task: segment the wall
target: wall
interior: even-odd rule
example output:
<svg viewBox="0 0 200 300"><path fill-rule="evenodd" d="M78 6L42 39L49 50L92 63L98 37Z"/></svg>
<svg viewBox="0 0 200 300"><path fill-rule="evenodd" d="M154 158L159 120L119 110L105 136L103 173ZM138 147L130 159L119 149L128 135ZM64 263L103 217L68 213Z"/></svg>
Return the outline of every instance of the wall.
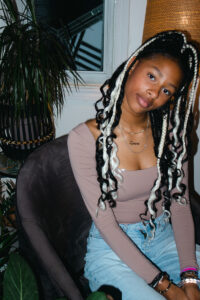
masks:
<svg viewBox="0 0 200 300"><path fill-rule="evenodd" d="M113 71L117 65L127 57L139 46L142 40L142 36L145 14L146 4L146 0L115 0L115 11L113 49L117 49L119 51L113 51ZM73 91L72 95L66 95L66 102L61 116L56 119L56 135L59 136L69 132L73 127L89 118L93 118L95 113L94 106L95 101L100 98L99 88L100 85L89 85L80 87L79 92ZM194 188L200 195L200 183L199 179L200 161L200 148L194 156ZM125 16L120 15L121 8L116 9L117 6L124 5L125 2L127 6L127 11ZM197 134L195 143L197 144L200 137L200 127L198 123L198 113L196 118L197 122L196 129ZM120 30L124 30L124 26L127 28L126 35L120 35ZM199 103L195 108L197 113L199 110ZM122 46L128 41L125 48ZM121 37L125 38L123 41Z"/></svg>
<svg viewBox="0 0 200 300"><path fill-rule="evenodd" d="M146 5L146 0L114 0L114 6L113 35L113 40L109 43L113 43L112 50L112 67L111 74L119 64L124 60L141 44ZM94 118L95 114L94 103L99 99L101 95L99 91L99 88L103 82L102 80L99 84L90 84L80 87L78 93L73 87L73 93L69 95L66 94L66 102L61 115L56 120L56 135L57 137L69 132L72 128L81 122L83 122L89 118Z"/></svg>

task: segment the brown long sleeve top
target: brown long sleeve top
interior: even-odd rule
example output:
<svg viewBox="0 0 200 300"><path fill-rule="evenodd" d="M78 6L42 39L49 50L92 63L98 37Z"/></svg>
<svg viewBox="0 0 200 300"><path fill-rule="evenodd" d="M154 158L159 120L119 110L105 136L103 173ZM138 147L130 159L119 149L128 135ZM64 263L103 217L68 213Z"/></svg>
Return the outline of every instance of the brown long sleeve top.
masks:
<svg viewBox="0 0 200 300"><path fill-rule="evenodd" d="M149 283L158 274L159 269L149 261L123 231L118 224L122 223L124 224L140 222L141 220L139 215L145 211L145 200L147 200L154 182L157 177L157 167L152 167L147 169L135 171L121 170L123 177L123 182L119 186L118 193L118 197L116 201L116 207L110 208L108 204L105 211L99 210L98 217L96 217L97 201L101 194L99 184L97 180L95 153L95 139L85 123L81 123L69 133L68 146L70 159L74 175L88 210L102 236L105 240L121 259L135 272ZM171 207L171 219L178 251L181 269L189 266L198 267L195 252L194 226L189 202L185 206L173 201ZM185 198L189 201L188 184L187 185L188 177L187 163L184 163L184 171L185 175L183 180L186 185L186 189ZM162 212L161 201L156 204L158 217Z"/></svg>

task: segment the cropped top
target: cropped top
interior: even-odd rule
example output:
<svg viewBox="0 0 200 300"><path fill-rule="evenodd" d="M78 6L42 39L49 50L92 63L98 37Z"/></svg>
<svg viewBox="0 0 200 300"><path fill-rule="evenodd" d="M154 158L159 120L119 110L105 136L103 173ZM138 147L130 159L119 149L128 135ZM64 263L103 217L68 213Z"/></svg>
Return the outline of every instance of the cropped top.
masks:
<svg viewBox="0 0 200 300"><path fill-rule="evenodd" d="M135 272L150 284L153 279L160 271L152 262L145 257L142 253L123 231L118 224L122 224L141 222L140 214L145 212L145 206L144 202L148 199L151 189L157 176L157 166L146 169L133 171L127 170L118 170L122 173L123 181L119 184L118 191L118 196L116 202L116 207L111 208L106 204L106 211L99 210L98 217L96 216L97 202L101 194L99 184L97 180L96 161L95 157L96 151L96 143L94 138L88 127L85 123L82 123L70 131L68 141L69 156L73 172L86 206L94 222L104 239L120 258ZM184 170L185 175L183 180L186 185L186 191L185 196L188 201L188 205L181 205L172 200L171 209L171 219L180 262L181 270L185 267L192 266L198 268L195 252L195 248L194 225L189 202L188 183L188 176L187 163L184 163ZM162 213L161 200L156 204L157 210L157 217Z"/></svg>

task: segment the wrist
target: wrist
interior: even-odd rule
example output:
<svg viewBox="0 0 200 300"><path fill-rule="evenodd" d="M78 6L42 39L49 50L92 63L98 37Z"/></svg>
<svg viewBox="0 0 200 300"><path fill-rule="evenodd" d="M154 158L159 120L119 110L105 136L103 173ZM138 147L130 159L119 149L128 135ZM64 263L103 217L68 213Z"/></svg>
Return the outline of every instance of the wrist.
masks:
<svg viewBox="0 0 200 300"><path fill-rule="evenodd" d="M198 271L190 270L186 271L181 272L180 276L181 280L185 279L186 278L194 278L198 279Z"/></svg>
<svg viewBox="0 0 200 300"><path fill-rule="evenodd" d="M200 280L197 278L193 278L189 277L191 278L186 278L182 279L180 283L177 285L180 287L193 287L200 288Z"/></svg>
<svg viewBox="0 0 200 300"><path fill-rule="evenodd" d="M161 281L158 281L160 282L156 285L155 290L158 292L162 295L164 295L168 293L172 286L172 281L167 278L165 278Z"/></svg>
<svg viewBox="0 0 200 300"><path fill-rule="evenodd" d="M200 281L198 277L198 270L190 267L191 268L186 268L183 270L182 271L180 275L181 280L178 286L184 288L195 288L200 289Z"/></svg>
<svg viewBox="0 0 200 300"><path fill-rule="evenodd" d="M162 295L168 294L169 290L173 289L172 288L172 284L173 284L171 280L169 279L169 275L165 272L160 272L154 279L151 283L150 286L152 287L158 292Z"/></svg>
<svg viewBox="0 0 200 300"><path fill-rule="evenodd" d="M186 267L182 269L180 273L181 274L187 272L196 272L198 276L198 269L195 267Z"/></svg>
<svg viewBox="0 0 200 300"><path fill-rule="evenodd" d="M163 279L167 277L168 278L169 278L168 274L166 272L162 272L162 271L157 274L157 275L149 285L154 288L156 287L158 283L162 281Z"/></svg>

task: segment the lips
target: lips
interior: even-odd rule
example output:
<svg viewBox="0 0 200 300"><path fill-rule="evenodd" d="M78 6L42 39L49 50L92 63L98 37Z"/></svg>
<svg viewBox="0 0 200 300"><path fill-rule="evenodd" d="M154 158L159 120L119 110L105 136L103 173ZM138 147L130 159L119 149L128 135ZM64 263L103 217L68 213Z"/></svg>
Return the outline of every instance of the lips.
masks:
<svg viewBox="0 0 200 300"><path fill-rule="evenodd" d="M140 106L144 108L147 108L151 106L151 101L148 100L138 95L137 94L137 99Z"/></svg>

